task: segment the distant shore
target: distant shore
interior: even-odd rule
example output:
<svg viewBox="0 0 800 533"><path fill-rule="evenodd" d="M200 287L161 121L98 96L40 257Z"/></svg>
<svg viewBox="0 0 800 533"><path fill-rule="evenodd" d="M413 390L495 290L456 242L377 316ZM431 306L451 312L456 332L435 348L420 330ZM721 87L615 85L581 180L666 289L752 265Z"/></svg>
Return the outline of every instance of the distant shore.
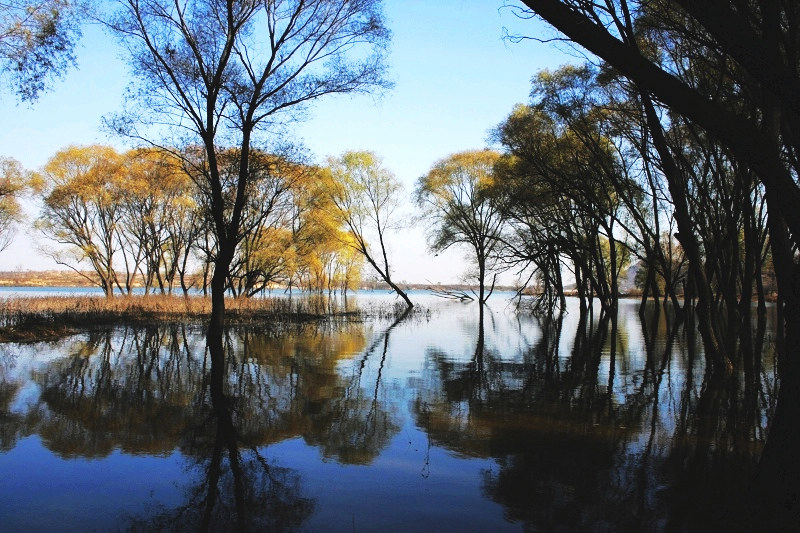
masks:
<svg viewBox="0 0 800 533"><path fill-rule="evenodd" d="M73 271L67 270L46 270L42 271L0 271L0 287L90 287L97 286L91 281L95 276L90 272L84 272L83 275Z"/></svg>
<svg viewBox="0 0 800 533"><path fill-rule="evenodd" d="M80 273L69 270L58 270L26 271L20 270L18 271L0 271L0 287L98 287L99 283L91 281L96 278L93 272L86 271ZM468 291L476 287L466 284L416 283L401 282L397 284L404 290L442 289L460 291ZM390 290L389 286L382 282L365 281L361 286L361 290ZM199 277L191 276L188 284L198 288L201 284ZM515 290L513 286L498 286L494 289L498 291ZM133 283L134 288L140 288L144 285L138 280Z"/></svg>

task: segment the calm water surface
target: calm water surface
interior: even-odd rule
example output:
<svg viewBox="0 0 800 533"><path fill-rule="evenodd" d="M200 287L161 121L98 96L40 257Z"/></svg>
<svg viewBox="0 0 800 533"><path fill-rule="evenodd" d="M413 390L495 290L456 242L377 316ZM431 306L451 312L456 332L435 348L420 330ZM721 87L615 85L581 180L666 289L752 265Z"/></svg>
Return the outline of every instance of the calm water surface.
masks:
<svg viewBox="0 0 800 533"><path fill-rule="evenodd" d="M477 305L455 303L417 294L416 299L430 310L398 321L386 319L230 330L225 333L225 368L212 368L202 327L117 328L79 334L54 343L0 346L0 529L5 531L226 529L332 531L702 530L732 519L732 503L752 472L773 410L774 366L770 329L753 341L764 349L747 373L720 385L706 381L700 338L662 313L640 320L635 302L623 302L617 325L594 316L582 321L575 307L561 320L541 320L518 314L497 295L480 323Z"/></svg>

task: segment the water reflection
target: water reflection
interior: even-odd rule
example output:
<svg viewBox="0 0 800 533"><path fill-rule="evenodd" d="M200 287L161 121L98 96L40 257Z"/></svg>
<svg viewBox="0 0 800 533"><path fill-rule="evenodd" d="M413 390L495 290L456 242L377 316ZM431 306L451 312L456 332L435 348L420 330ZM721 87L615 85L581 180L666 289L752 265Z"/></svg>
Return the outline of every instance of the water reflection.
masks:
<svg viewBox="0 0 800 533"><path fill-rule="evenodd" d="M386 360L391 330L402 320L403 316L378 332L371 331L362 323L327 323L256 330L241 329L207 334L180 326L135 328L95 331L62 343L55 351L67 354L30 373L41 394L21 412L18 399L22 381L5 375L0 390L0 407L4 410L0 426L3 450L13 449L19 437L38 435L47 448L63 459L107 458L115 449L133 455L167 455L178 449L187 460L190 481L184 489L186 501L175 509L149 509L150 518L133 518L131 524L135 529L218 529L234 523L240 529L292 529L311 514L315 502L302 494L301 478L291 469L272 464L262 451L270 444L297 437L318 448L324 457L346 463L369 464L399 429L397 409L383 402L380 369L374 381L363 374L367 361L378 358L381 369ZM342 372L342 365L348 361L353 373Z"/></svg>
<svg viewBox="0 0 800 533"><path fill-rule="evenodd" d="M417 529L428 527L503 529L652 530L715 529L747 523L746 491L773 415L776 387L770 317L751 332L737 354L740 373L722 377L706 372L704 352L693 325L653 306L640 316L623 305L619 316L571 312L562 316L517 316L504 307L446 306L432 315L228 330L209 334L200 328L173 326L97 330L50 345L0 346L0 465L34 437L64 465L93 460L126 476L120 456L157 458L159 471L167 471L170 460L180 464L174 493L146 499L146 504L110 501L122 514L98 525L90 519L74 527L85 529L196 530L350 529L358 527ZM398 508L387 509L386 494L406 503ZM12 504L0 504L0 520Z"/></svg>
<svg viewBox="0 0 800 533"><path fill-rule="evenodd" d="M166 454L179 446L183 437L198 421L194 403L202 392L203 359L190 355L197 352L197 346L190 346L184 328L172 327L164 329L151 328L96 331L61 348L70 355L56 360L43 369L34 372L33 379L41 388L41 401L27 433L40 435L46 446L61 457L97 458L108 456L115 448L130 453Z"/></svg>
<svg viewBox="0 0 800 533"><path fill-rule="evenodd" d="M564 316L534 318L539 340L513 358L486 341L492 321L479 323L474 355L469 359L455 358L444 349L430 348L426 355L426 374L413 409L418 423L427 431L435 444L464 456L495 458L500 470L487 470L483 480L484 494L505 506L507 519L540 528L659 530L743 525L742 502L755 467L773 405L760 403L768 398L775 381L769 369L771 358L754 357L754 349L741 349L740 357L753 359L744 373L726 378L704 373L695 332L663 312L649 311L641 322L640 335L628 330L631 324L606 316L580 315L573 332L565 332ZM762 328L753 335L762 344L765 335ZM564 346L563 334L572 340L570 348Z"/></svg>
<svg viewBox="0 0 800 533"><path fill-rule="evenodd" d="M290 469L272 464L259 449L264 431L253 431L253 423L242 427L238 417L247 418L249 403L242 394L241 382L229 381L229 377L223 330L210 330L206 336L211 368L204 375L205 386L195 405L196 423L190 427L184 447L184 454L194 461L193 469L197 474L195 485L185 488L186 502L177 508L153 513L146 519L132 519L131 529L154 530L188 530L195 529L203 531L229 529L244 530L284 530L296 528L312 513L314 501L303 495L299 476Z"/></svg>
<svg viewBox="0 0 800 533"><path fill-rule="evenodd" d="M133 454L163 454L182 447L188 434L194 440L196 427L205 427L208 403L228 404L237 414L237 426L247 440L261 446L297 435L323 447L325 457L366 465L397 426L396 416L387 411L380 397L381 376L367 384L362 376L367 359L385 362L391 328L376 335L371 345L367 347L364 324L326 324L271 332L229 331L215 340L223 344L206 351L203 337L180 326L135 328L93 332L59 347L68 354L33 372L33 380L41 387L41 404L22 418L9 408L21 384L12 380L4 380L0 400L10 420L4 420L4 448L13 447L16 426L25 425L23 435L40 434L49 448L63 457L106 457L114 448ZM351 360L352 376L340 370L342 360ZM357 443L358 451L349 450Z"/></svg>

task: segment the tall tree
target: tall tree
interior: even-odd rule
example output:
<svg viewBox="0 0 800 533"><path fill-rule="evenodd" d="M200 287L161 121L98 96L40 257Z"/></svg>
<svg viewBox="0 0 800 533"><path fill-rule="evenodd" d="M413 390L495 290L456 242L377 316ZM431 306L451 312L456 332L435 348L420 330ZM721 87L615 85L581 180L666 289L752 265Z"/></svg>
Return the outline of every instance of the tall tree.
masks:
<svg viewBox="0 0 800 533"><path fill-rule="evenodd" d="M43 193L44 207L37 224L47 237L62 245L66 245L68 255L64 255L62 250L54 250L51 254L58 263L68 267L83 275L73 262L88 261L97 276L97 280L90 279L102 288L107 297L113 296L114 287L118 282L113 260L119 248L118 230L121 214L120 181L124 173L121 163L121 157L113 148L102 146L79 147L73 146L61 150L48 161L43 170Z"/></svg>
<svg viewBox="0 0 800 533"><path fill-rule="evenodd" d="M498 127L496 137L513 157L498 168L504 175L499 181L507 212L529 229L539 228L529 236L540 241L533 256L546 265L553 262L537 251L550 249L571 258L580 297L598 295L604 310L616 309L619 294L618 274L628 255L620 243L621 236L633 233L622 222L623 204L619 192L631 193L634 189L623 176L623 165L606 126L606 112L593 104L593 73L587 68L564 67L554 72L544 71L535 76L532 93L536 98L532 106L518 106L505 122ZM544 226L537 221L531 224L532 217L542 219ZM529 213L531 209L539 210L538 214Z"/></svg>
<svg viewBox="0 0 800 533"><path fill-rule="evenodd" d="M336 205L335 215L338 220L353 236L345 241L362 255L378 274L406 303L410 309L413 304L406 293L392 281L387 249L388 232L397 229L401 226L397 216L402 185L388 169L383 168L380 157L371 152L346 152L337 158L329 160L328 164L336 185L331 192L332 202ZM371 245L371 240L378 241L375 245Z"/></svg>
<svg viewBox="0 0 800 533"><path fill-rule="evenodd" d="M475 277L478 283L478 298L482 307L493 291L496 274L487 294L486 287L486 275L493 268L500 242L500 237L503 221L498 202L490 195L484 194L494 179L494 167L501 156L490 149L457 153L437 162L427 174L418 179L415 191L416 202L423 210L425 218L431 222L431 249L438 253L460 243L471 248L477 270Z"/></svg>
<svg viewBox="0 0 800 533"><path fill-rule="evenodd" d="M34 101L53 78L62 75L74 62L73 49L81 34L80 30L79 17L82 2L74 0L7 0L0 3L0 72L8 73L11 77L14 92L24 101Z"/></svg>
<svg viewBox="0 0 800 533"><path fill-rule="evenodd" d="M225 316L224 293L231 263L243 235L242 216L248 201L251 147L267 134L310 102L328 94L361 92L387 86L383 76L385 47L390 35L383 23L380 0L252 0L223 2L212 0L118 0L119 9L110 24L128 49L139 90L131 101L134 112L114 123L123 133L154 142L160 129L140 130L135 125L167 127L183 132L182 144L200 146L205 153L205 164L198 170L204 178L218 246L211 283L212 301L211 327L221 328ZM224 195L222 171L217 157L220 145L236 146L240 154L233 196Z"/></svg>

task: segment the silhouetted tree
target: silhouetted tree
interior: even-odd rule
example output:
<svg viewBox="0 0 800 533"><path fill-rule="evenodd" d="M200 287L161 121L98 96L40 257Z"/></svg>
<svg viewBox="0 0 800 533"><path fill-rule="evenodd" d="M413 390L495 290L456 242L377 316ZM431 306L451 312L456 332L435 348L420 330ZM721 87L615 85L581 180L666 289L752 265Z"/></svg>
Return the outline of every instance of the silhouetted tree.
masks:
<svg viewBox="0 0 800 533"><path fill-rule="evenodd" d="M682 175L666 142L659 138L662 126L655 107L655 101L702 129L726 148L736 162L749 168L763 185L767 209L770 245L777 281L786 342L782 346L780 399L762 460L759 487L766 503L773 505L778 519L797 521L800 511L797 480L800 476L800 459L785 451L800 448L800 434L796 422L800 407L800 276L796 251L800 242L800 186L795 178L800 171L800 77L797 65L800 43L794 36L800 14L793 2L693 2L686 0L656 2L622 1L601 6L576 0L522 0L529 10L549 22L569 39L592 52L632 81L640 92L676 208L679 234L691 265L699 255L691 230L686 202L680 200ZM693 85L675 74L684 62L675 63L641 39L647 15L657 15L652 20L673 39L690 39L738 66L735 81L743 90L737 106L718 99L711 92L717 85ZM698 299L704 301L698 313L707 348L723 368L731 369L731 355L709 335L709 294L701 294ZM702 280L704 274L693 267L692 278ZM694 290L705 291L707 286L695 283Z"/></svg>

